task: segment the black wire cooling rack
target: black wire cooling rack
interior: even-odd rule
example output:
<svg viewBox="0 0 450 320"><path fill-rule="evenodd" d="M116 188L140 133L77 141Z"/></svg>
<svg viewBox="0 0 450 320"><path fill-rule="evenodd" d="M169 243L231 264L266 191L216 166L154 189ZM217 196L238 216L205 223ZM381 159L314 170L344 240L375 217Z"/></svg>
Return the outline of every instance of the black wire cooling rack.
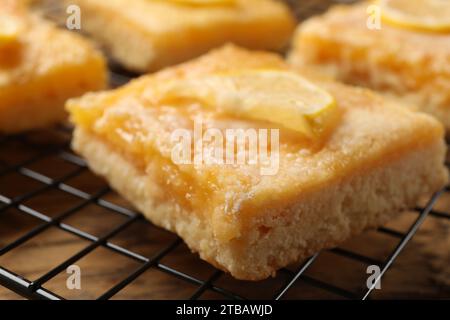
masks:
<svg viewBox="0 0 450 320"><path fill-rule="evenodd" d="M385 226L373 232L391 239L392 248L386 249L384 242L377 244L384 248L384 258L380 259L343 247L320 252L298 265L282 269L276 278L257 283L238 281L204 263L195 255L188 252L179 238L153 226L123 201L104 182L90 174L85 162L70 150L71 129L64 126L55 128L13 136L0 136L0 231L15 229L12 238L5 232L0 232L0 285L26 298L33 299L66 299L51 283L62 275L65 280L67 268L94 254L100 250L107 251L107 258L96 259L103 261L99 273L109 275L106 286L94 276L94 287L106 289L87 297L99 299L116 298L129 287L140 283L144 293L154 290L166 290L166 298L174 298L175 290L183 293L182 299L244 299L253 298L251 293L264 291L266 299L294 299L302 297L301 292L319 290L336 298L357 299L368 299L375 288L375 283L366 286L366 267L370 265L379 266L382 278L429 215L444 221L450 221L450 213L434 210L434 205L450 192L448 187L435 194L421 207L416 208L411 214L412 219L403 232ZM320 272L312 275L308 273L324 255L332 255L333 259L342 258L359 266L359 282L352 286L355 290L344 288L327 279L321 279ZM51 268L39 269L41 265L34 260L46 261L54 254L54 248L36 240L45 233L55 229L71 238L59 240L59 245L69 245L68 254ZM295 4L300 18L325 9L330 1L303 1L300 10L298 2L290 1ZM140 242L138 247L133 239L138 233L133 230L123 246L116 238L137 226L141 229L140 234L156 235L154 239ZM112 66L112 82L115 87L126 82L133 76ZM75 217L97 214L98 209L108 213L108 218L91 219L87 224L75 224L71 222ZM125 261L133 262L132 267L124 270L119 267L109 272L108 266L116 261L114 257L120 256ZM158 277L155 289L140 280L144 275L148 278ZM22 251L15 270L10 258L18 256L18 251L25 246L32 251ZM33 200L44 197L51 199L43 206L33 204ZM33 224L22 230L21 221L25 218L33 219ZM87 182L78 187L74 182L82 176L87 176ZM27 265L38 270L38 274L31 274L24 271ZM71 205L62 205L62 198L67 196L73 200ZM10 215L20 215L19 222L10 224ZM156 241L159 246L149 253L145 246L152 246ZM193 268L182 270L187 260L194 264ZM93 225L101 228L102 232L90 231ZM306 288L298 289L298 283L308 284ZM177 290L187 284L191 290ZM346 269L335 266L338 274ZM170 260L170 256L176 256L177 264ZM119 221L112 226L108 222L115 219ZM332 264L326 263L325 268L332 269ZM376 245L368 243L366 247ZM129 299L134 296L122 296ZM57 191L58 197L52 196Z"/></svg>

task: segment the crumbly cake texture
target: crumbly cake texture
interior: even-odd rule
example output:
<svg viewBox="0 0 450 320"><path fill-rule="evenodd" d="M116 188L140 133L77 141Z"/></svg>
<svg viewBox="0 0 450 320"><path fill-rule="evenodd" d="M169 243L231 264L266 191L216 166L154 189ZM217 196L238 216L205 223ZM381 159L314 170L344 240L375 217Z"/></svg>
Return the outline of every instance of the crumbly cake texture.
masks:
<svg viewBox="0 0 450 320"><path fill-rule="evenodd" d="M128 69L139 72L153 71L191 59L203 54L209 50L229 42L253 49L279 50L287 46L297 23L286 5L281 2L272 0L236 0L236 5L189 5L177 4L171 1L127 0L66 0L68 4L76 4L80 6L83 16L83 30L93 36L98 42L102 44L114 59Z"/></svg>
<svg viewBox="0 0 450 320"><path fill-rule="evenodd" d="M107 79L106 64L100 52L96 50L93 44L79 36L70 32L59 29L52 24L36 16L30 16L28 30L20 36L20 47L11 52L0 52L0 132L9 134L42 127L65 120L67 115L64 109L64 104L68 98L79 96L87 92L106 88Z"/></svg>
<svg viewBox="0 0 450 320"><path fill-rule="evenodd" d="M369 3L365 2L357 5L343 5L335 6L323 15L311 18L300 25L295 34L289 60L294 66L314 66L344 82L352 84L361 85L374 89L402 102L409 106L434 115L450 130L450 33L443 33L423 32L396 27L383 22L380 30L371 30L367 28L368 15L366 11Z"/></svg>
<svg viewBox="0 0 450 320"><path fill-rule="evenodd" d="M176 77L184 77L245 68L288 68L277 55L260 52L252 52L229 46L214 51L194 61L137 79L119 90L98 94L92 94L70 101L67 106L76 125L73 148L86 158L91 169L108 180L112 187L134 204L152 223L177 233L202 258L239 279L258 280L274 275L279 268L305 258L321 249L333 247L365 229L379 226L404 209L414 207L420 195L436 191L446 184L447 172L443 164L445 151L444 131L441 125L430 116L395 106L387 100L365 89L359 89L320 79L311 79L333 95L342 111L342 117L329 138L320 148L312 148L284 129L280 129L280 169L276 176L262 176L255 168L248 166L211 166L176 165L170 162L168 134L173 128L182 127L189 128L191 109L181 111L177 108L150 106L152 83ZM201 108L195 110L196 117L203 117L206 126L215 125L224 128L232 126L255 127L259 123L237 119L221 119Z"/></svg>

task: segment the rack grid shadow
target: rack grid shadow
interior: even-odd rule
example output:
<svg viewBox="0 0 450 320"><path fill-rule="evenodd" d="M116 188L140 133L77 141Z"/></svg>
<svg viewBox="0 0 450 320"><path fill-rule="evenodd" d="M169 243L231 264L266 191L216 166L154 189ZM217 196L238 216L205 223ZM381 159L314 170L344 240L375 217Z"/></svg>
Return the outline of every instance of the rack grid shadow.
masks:
<svg viewBox="0 0 450 320"><path fill-rule="evenodd" d="M416 233L423 222L431 216L450 221L450 213L433 209L436 203L450 193L450 188L446 187L425 201L421 207L407 213L410 218L402 231L386 226L370 232L372 237L382 235L385 240L365 241L363 247L381 248L381 257L361 252L360 248L345 244L337 248L320 252L298 264L282 269L275 278L257 283L238 281L200 260L197 255L190 253L179 237L154 226L146 220L108 186L106 182L90 173L84 160L70 150L71 128L64 126L54 128L13 136L0 136L0 285L28 299L112 299L129 298L232 299L289 299L323 297L351 299L368 299L376 288L376 281L367 286L367 266L374 265L379 266L382 278ZM66 288L67 268L78 264L88 266L81 268L83 283L88 289L72 292ZM333 1L303 1L295 8L300 19L326 9ZM112 66L111 80L114 87L130 80L133 76ZM340 274L350 262L359 274L351 279L340 280ZM333 277L322 277L327 269L332 271ZM365 250L372 253L378 250ZM336 259L345 260L338 263Z"/></svg>

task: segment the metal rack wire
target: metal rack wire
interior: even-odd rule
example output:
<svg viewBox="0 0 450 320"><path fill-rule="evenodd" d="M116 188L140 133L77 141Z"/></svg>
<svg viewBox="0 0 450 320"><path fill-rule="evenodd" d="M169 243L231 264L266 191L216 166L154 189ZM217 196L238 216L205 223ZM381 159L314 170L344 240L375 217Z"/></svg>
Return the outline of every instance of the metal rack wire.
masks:
<svg viewBox="0 0 450 320"><path fill-rule="evenodd" d="M214 293L216 298L233 299L248 299L244 295L224 286L221 281L226 275L217 269L204 278L180 270L165 263L164 258L182 246L182 241L174 236L172 240L165 241L163 246L151 255L145 255L115 243L112 239L117 235L138 223L146 224L152 230L156 230L150 223L145 221L139 213L127 207L108 200L106 196L113 192L106 184L94 192L89 192L73 186L70 181L89 171L85 161L73 153L69 148L71 129L66 127L60 127L37 132L13 136L0 136L0 180L11 174L37 182L39 186L25 192L21 189L18 194L10 195L0 190L0 217L8 214L8 210L13 208L23 215L32 217L40 223L20 236L3 244L0 236L0 258L8 254L14 254L15 250L51 228L56 228L63 232L88 242L88 244L51 269L34 279L29 279L2 265L0 259L0 284L24 297L32 299L65 299L64 297L46 288L46 284L63 272L70 266L99 248L103 248L113 253L135 262L137 266L110 288L99 295L98 299L112 299L120 292L149 270L157 270L171 277L193 285L195 289L186 299L201 299L208 292ZM405 233L387 228L379 228L377 232L396 240L396 245L385 259L380 260L343 248L336 248L325 252L356 262L362 265L378 265L381 269L381 277L385 274L428 216L432 215L441 219L450 220L450 214L432 209L437 201L450 191L448 186L429 199L425 206L415 209L416 216ZM296 267L282 269L278 287L269 293L272 299L284 299L292 288L300 281L341 298L352 299L368 299L375 288L375 284L368 288L363 284L357 293L340 287L325 280L309 275L307 272L324 252L316 254ZM90 206L100 207L115 215L122 217L122 222L109 229L102 235L96 235L66 223L68 218L79 215L81 211ZM28 205L27 201L52 191L57 190L79 200L73 205L52 215ZM62 170L54 177L32 167L35 164L50 156L70 165L71 170ZM128 81L131 76L113 67L112 84L118 85ZM15 152L10 148L17 148L21 150L29 150L29 154L20 159L7 160L2 158L1 154ZM324 9L323 2L316 2L318 6L309 5L307 14ZM36 140L36 136L43 135L44 142ZM250 286L245 281L240 286Z"/></svg>

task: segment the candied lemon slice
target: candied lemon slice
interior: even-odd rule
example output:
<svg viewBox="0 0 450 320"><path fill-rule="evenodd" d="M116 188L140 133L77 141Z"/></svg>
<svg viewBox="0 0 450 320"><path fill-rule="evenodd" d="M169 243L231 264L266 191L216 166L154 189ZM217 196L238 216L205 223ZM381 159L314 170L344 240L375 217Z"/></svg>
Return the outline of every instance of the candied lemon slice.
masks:
<svg viewBox="0 0 450 320"><path fill-rule="evenodd" d="M450 0L379 0L383 19L387 22L397 26L419 30L437 32L450 32Z"/></svg>
<svg viewBox="0 0 450 320"><path fill-rule="evenodd" d="M164 85L159 90L159 94L162 98L162 103L176 104L183 100L193 100L227 114L247 119L259 120L271 122L301 133L309 138L315 138L324 133L337 117L338 108L333 97L328 93L297 74L292 72L267 70L250 70L237 73L214 75L196 79L175 80Z"/></svg>

